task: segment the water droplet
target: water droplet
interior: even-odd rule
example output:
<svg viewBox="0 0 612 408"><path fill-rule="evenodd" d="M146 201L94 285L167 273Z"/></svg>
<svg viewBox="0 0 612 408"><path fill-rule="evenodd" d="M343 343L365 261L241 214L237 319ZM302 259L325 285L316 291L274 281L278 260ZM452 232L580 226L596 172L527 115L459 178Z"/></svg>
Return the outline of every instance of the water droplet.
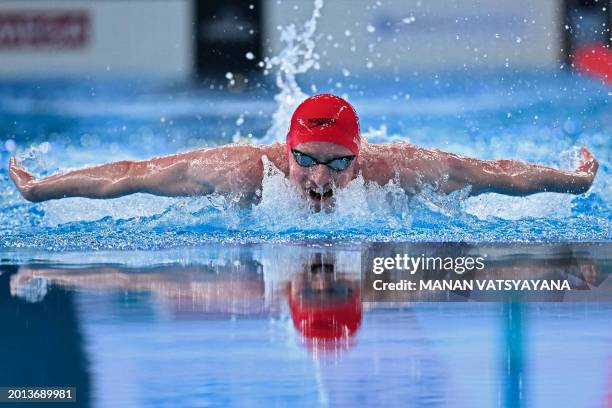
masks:
<svg viewBox="0 0 612 408"><path fill-rule="evenodd" d="M10 139L8 140L6 140L4 144L5 145L5 149L9 152L11 152L15 150L16 145L14 141Z"/></svg>

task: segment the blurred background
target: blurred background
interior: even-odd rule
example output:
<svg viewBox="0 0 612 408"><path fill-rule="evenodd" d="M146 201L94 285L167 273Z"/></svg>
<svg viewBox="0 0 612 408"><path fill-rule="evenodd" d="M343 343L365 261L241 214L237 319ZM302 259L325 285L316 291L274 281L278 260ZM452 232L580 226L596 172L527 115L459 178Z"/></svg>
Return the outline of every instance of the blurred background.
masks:
<svg viewBox="0 0 612 408"><path fill-rule="evenodd" d="M302 25L312 13L313 2L304 0L170 0L166 1L148 0L118 1L96 0L67 0L45 1L0 1L0 76L15 77L28 75L55 76L78 74L89 76L128 74L224 80L227 72L237 76L234 85L240 85L242 78L260 70L264 57L278 55L282 48L280 27L292 22ZM317 22L317 49L321 58L316 69L337 73L338 69L353 72L373 70L390 73L432 70L458 70L479 68L552 69L562 66L571 66L580 47L590 43L610 44L609 24L612 14L608 0L521 0L500 2L495 0L461 0L452 2L441 0L336 0L327 2Z"/></svg>

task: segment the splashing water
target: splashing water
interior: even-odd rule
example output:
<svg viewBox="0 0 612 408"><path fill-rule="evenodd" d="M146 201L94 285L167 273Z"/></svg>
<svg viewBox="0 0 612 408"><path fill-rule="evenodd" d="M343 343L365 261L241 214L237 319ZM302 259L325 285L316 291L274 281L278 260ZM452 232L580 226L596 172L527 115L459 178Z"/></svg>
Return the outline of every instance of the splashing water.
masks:
<svg viewBox="0 0 612 408"><path fill-rule="evenodd" d="M264 137L257 141L263 144L268 144L279 141L284 141L293 111L308 96L301 89L297 82L296 77L307 72L313 68L319 70L319 55L314 52L315 44L314 36L321 10L323 6L323 0L315 0L313 12L310 18L301 29L293 23L281 29L280 41L285 45L279 55L270 58L266 57L264 61L265 67L264 73L268 74L271 70L276 70L276 82L279 92L275 97L277 104L277 109L273 116L273 123L266 133Z"/></svg>
<svg viewBox="0 0 612 408"><path fill-rule="evenodd" d="M551 73L507 75L502 83L497 76L436 74L436 82L445 86L432 85L424 75L389 84L385 77L351 77L363 89L373 89L372 95L351 100L358 109L364 136L371 143L408 142L477 157L519 159L570 169L575 167L575 146L587 146L601 162L600 171L590 192L580 196L546 193L523 198L488 194L467 198L469 189L442 196L427 188L415 197L407 197L395 182L382 187L357 177L347 188L336 191L336 207L331 213L313 213L281 173L267 162L260 202L247 209L237 205L237 197L164 198L141 194L110 200L69 199L33 204L23 201L7 176L6 165L9 155L17 153L24 164L38 176L112 160L140 159L229 142L236 129L248 127L266 134L259 142L268 143L283 140L293 109L307 96L298 85L298 76L307 75L323 92L331 81L313 76L320 62L315 50L315 30L324 2L316 0L311 17L302 29L292 24L282 29L281 40L285 46L278 56L264 60L267 73L276 72L276 105L258 96L243 95L239 100L215 93L167 91L165 81L137 88L137 97L124 90L133 88L133 82L89 83L78 81L20 84L0 83L0 189L0 248L39 248L51 250L154 249L198 245L204 243L416 241L592 241L612 239L612 188L610 170L612 124L608 90L588 81ZM247 104L251 112L261 111L260 119L238 117ZM91 88L113 89L101 98L90 98ZM412 95L400 103L392 98L399 92ZM272 127L266 118L273 116Z"/></svg>
<svg viewBox="0 0 612 408"><path fill-rule="evenodd" d="M410 199L396 183L391 182L385 186L380 186L374 183L366 183L362 177L358 176L345 188L336 190L334 211L327 213L323 212L319 213L314 212L307 202L299 198L298 194L281 172L266 160L266 177L264 178L261 202L253 207L252 214L261 226L276 233L283 234L298 228L303 233L330 234L328 237L350 225L355 229L370 228L375 223L396 228L410 225Z"/></svg>
<svg viewBox="0 0 612 408"><path fill-rule="evenodd" d="M0 174L0 247L32 247L61 251L75 249L155 249L215 242L296 242L329 240L349 242L364 241L531 241L609 240L612 222L609 204L609 166L606 162L606 143L598 146L594 138L585 139L603 164L591 193L579 197L550 193L521 198L489 194L466 198L467 191L459 191L450 195L439 195L429 189L410 199L394 182L384 186L366 183L358 176L347 188L336 191L337 207L330 213L315 213L302 201L284 176L267 163L260 202L250 208L240 208L232 199L218 196L191 198L168 198L139 194L111 200L92 200L76 198L33 204L23 201L9 181L4 166ZM77 149L52 148L45 152L38 151L26 163L39 171L47 164L70 167L82 161ZM489 140L472 139L465 142L467 147L479 143L498 157L511 157L516 146L508 145L503 149ZM379 139L401 138L402 133L374 126L368 114L362 116ZM434 146L443 147L446 136L453 134L438 127L439 137L431 140ZM549 163L555 164L555 148L561 141L557 139L549 144ZM100 161L111 156L106 145L96 147ZM126 150L137 157L140 144L125 144ZM563 154L561 165L571 167L571 155ZM416 128L411 133L418 140L420 131Z"/></svg>

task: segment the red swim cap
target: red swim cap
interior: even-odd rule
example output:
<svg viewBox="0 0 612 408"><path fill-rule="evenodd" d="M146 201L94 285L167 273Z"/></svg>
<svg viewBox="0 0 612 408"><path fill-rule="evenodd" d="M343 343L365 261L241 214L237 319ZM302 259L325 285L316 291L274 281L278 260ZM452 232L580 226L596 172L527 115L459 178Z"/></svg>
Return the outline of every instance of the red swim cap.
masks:
<svg viewBox="0 0 612 408"><path fill-rule="evenodd" d="M295 327L303 336L309 339L326 340L335 340L343 338L352 337L357 331L361 323L362 317L362 305L358 288L352 295L345 299L332 301L304 301L300 299L296 299L291 293L289 296L289 303L292 319Z"/></svg>
<svg viewBox="0 0 612 408"><path fill-rule="evenodd" d="M329 94L321 94L310 97L299 105L292 116L290 128L287 137L287 143L288 149L305 142L322 141L335 143L347 147L353 154L358 155L360 144L359 120L353 107L345 100L337 96Z"/></svg>

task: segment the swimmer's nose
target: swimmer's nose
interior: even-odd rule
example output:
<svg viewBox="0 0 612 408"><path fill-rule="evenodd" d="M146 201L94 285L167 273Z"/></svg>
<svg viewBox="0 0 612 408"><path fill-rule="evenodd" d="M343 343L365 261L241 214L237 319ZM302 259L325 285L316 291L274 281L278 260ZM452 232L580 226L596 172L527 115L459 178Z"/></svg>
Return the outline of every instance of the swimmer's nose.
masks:
<svg viewBox="0 0 612 408"><path fill-rule="evenodd" d="M317 165L312 168L310 176L311 181L314 183L317 188L323 188L330 184L331 179L330 177L329 170L326 166L322 165Z"/></svg>

